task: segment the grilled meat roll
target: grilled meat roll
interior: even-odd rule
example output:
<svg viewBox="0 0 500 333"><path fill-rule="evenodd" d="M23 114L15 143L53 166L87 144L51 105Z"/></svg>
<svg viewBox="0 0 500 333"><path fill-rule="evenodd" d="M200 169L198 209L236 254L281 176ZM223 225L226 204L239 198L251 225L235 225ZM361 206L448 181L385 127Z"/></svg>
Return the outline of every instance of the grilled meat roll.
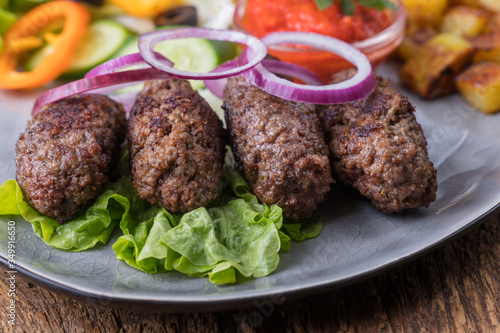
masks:
<svg viewBox="0 0 500 333"><path fill-rule="evenodd" d="M16 145L16 178L31 206L41 213L62 223L66 222L93 201L99 194L119 153L120 145L126 135L126 122L125 113L121 105L103 95L81 95L67 98L47 105L29 121L25 132L20 135Z"/></svg>
<svg viewBox="0 0 500 333"><path fill-rule="evenodd" d="M219 182L222 174L225 146L222 123L208 104L190 85L186 80L173 79L167 80L146 82L144 88L139 94L130 114L128 138L130 149L132 184L141 199L147 199L152 205L157 204L173 213L184 213L206 205L217 197Z"/></svg>
<svg viewBox="0 0 500 333"><path fill-rule="evenodd" d="M239 166L255 195L267 205L276 204L282 208L284 216L294 220L311 217L319 204L324 200L332 182L328 153L314 105L292 102L271 95L246 82L242 77L234 77L229 79L224 92L224 110L235 157Z"/></svg>
<svg viewBox="0 0 500 333"><path fill-rule="evenodd" d="M437 187L436 172L428 156L424 134L414 115L414 108L405 96L404 97L388 79L379 78L377 86L372 94L352 103L316 107L330 148L330 155L334 179L352 186L369 199L376 208L386 213L399 212L408 208L426 207L435 200Z"/></svg>

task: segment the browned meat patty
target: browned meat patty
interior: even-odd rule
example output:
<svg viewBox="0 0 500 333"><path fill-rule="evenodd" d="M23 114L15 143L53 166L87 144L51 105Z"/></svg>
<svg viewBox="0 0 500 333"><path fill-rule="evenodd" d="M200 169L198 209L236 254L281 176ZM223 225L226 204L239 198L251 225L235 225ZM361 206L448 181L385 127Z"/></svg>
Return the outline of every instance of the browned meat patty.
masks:
<svg viewBox="0 0 500 333"><path fill-rule="evenodd" d="M435 200L437 187L436 172L428 156L424 134L414 115L414 108L389 80L379 78L377 87L371 95L363 99L350 103L327 106L318 106L318 111L330 148L330 155L335 179L352 186L369 199L376 208L386 213L399 212L406 208L426 207Z"/></svg>
<svg viewBox="0 0 500 333"><path fill-rule="evenodd" d="M21 134L16 146L16 178L31 206L41 213L62 223L66 222L93 201L99 194L119 153L120 145L126 135L126 119L123 107L104 95L82 95L67 98L45 106L28 124L25 132Z"/></svg>
<svg viewBox="0 0 500 333"><path fill-rule="evenodd" d="M318 118L313 105L291 102L271 95L249 84L240 76L229 79L224 92L224 108L226 112L226 121L231 137L235 158L251 188L257 197L267 205L276 204L282 208L285 217L296 220L311 217L318 205L324 200L332 182L328 156L328 149L324 141Z"/></svg>
<svg viewBox="0 0 500 333"><path fill-rule="evenodd" d="M225 146L222 123L207 103L197 92L192 90L188 81L183 80L148 81L138 96L130 114L128 139L130 148L132 184L141 199L148 200L152 205L157 204L173 213L184 213L206 205L217 197L219 181L222 174Z"/></svg>

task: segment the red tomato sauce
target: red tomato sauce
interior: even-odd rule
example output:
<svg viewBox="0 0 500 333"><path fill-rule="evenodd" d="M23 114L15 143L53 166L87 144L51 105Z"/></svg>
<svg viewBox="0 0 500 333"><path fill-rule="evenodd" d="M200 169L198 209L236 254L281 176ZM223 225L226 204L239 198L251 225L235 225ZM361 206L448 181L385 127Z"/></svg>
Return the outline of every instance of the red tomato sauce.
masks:
<svg viewBox="0 0 500 333"><path fill-rule="evenodd" d="M296 31L313 32L331 36L350 43L366 39L384 30L393 23L393 17L389 10L380 10L373 8L368 8L356 5L353 16L344 15L337 4L330 6L323 10L319 10L314 0L248 0L242 23L244 29L254 36L261 37L273 32L284 31Z"/></svg>

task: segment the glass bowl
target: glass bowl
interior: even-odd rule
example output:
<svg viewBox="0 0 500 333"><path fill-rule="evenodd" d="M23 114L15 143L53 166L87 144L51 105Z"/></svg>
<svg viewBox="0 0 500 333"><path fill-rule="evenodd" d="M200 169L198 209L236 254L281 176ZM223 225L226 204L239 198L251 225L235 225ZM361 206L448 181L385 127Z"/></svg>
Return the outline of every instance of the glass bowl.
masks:
<svg viewBox="0 0 500 333"><path fill-rule="evenodd" d="M315 72L325 84L331 80L333 74L341 70L353 67L349 62L329 52L312 48L308 49L296 47L278 45L269 47L269 54L285 62L293 63L309 69ZM400 0L395 0L399 9L392 11L394 19L392 24L385 29L369 38L364 40L351 43L366 55L374 68L381 64L387 57L391 53L396 49L403 39L405 35L406 11ZM233 19L234 29L248 33L245 29L242 24L247 2L246 0L240 0L236 6Z"/></svg>

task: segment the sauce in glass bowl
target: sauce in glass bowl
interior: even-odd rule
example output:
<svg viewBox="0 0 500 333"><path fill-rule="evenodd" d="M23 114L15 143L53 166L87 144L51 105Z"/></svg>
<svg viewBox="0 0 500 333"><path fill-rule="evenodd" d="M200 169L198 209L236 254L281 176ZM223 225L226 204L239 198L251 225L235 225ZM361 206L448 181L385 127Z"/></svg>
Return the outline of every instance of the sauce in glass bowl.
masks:
<svg viewBox="0 0 500 333"><path fill-rule="evenodd" d="M362 51L369 59L373 66L377 66L397 47L404 37L405 29L406 13L403 6L399 0L394 2L398 6L398 10L368 8L356 5L352 16L344 15L338 5L334 4L323 10L319 9L313 0L240 0L236 7L234 18L234 24L235 28L260 38L273 32L284 31L296 31L313 32L331 36L345 41L352 44ZM329 52L314 49L301 45L278 45L269 48L269 54L283 61L297 64L316 72L325 83L330 82L332 74L352 66L349 62Z"/></svg>

